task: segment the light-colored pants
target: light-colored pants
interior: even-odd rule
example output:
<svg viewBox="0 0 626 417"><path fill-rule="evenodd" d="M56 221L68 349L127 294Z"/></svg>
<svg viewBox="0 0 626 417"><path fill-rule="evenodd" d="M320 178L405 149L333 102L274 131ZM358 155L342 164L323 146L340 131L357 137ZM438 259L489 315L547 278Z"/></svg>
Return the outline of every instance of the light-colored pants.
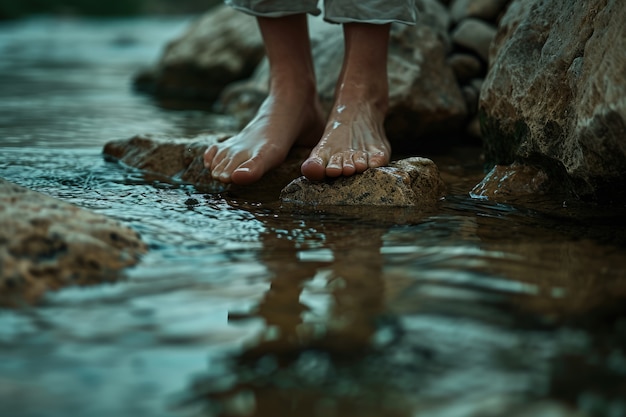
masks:
<svg viewBox="0 0 626 417"><path fill-rule="evenodd" d="M333 23L346 23L355 22L381 24L396 22L407 24L415 24L417 11L414 0L324 0L324 19ZM296 14L307 13L318 16L322 11L318 8L318 0L225 0L226 4L247 14L264 17L279 17Z"/></svg>

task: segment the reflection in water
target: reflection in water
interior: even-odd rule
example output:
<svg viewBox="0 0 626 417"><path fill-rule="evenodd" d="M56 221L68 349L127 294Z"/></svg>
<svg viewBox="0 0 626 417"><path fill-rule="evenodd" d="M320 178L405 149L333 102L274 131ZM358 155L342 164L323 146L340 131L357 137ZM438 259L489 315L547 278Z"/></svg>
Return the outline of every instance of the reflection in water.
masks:
<svg viewBox="0 0 626 417"><path fill-rule="evenodd" d="M329 226L310 219L303 225L306 231L315 230L316 241L299 236L298 229L292 229L289 235L284 235L284 224L279 218L266 218L266 232L262 236L264 250L260 260L267 266L271 279L271 284L256 308L246 314L230 314L231 322L259 317L265 325L263 331L238 354L226 360L233 365L228 371L237 375L226 387L211 387L208 395L216 402L218 415L251 415L260 416L291 415L305 416L326 415L406 415L402 408L395 404L382 401L384 396L364 396L364 389L376 391L366 383L359 385L358 381L348 375L337 385L350 384L346 387L330 386L334 357L344 361L362 357L369 348L376 330L376 323L382 316L384 305L384 287L382 277L381 237L386 229L356 224L331 222ZM201 396L207 384L214 385L213 379L199 384L193 389ZM378 381L377 388L381 390L385 386Z"/></svg>
<svg viewBox="0 0 626 417"><path fill-rule="evenodd" d="M246 353L250 355L257 355L265 349L271 353L298 351L309 348L351 353L359 351L368 345L373 329L372 322L382 309L383 286L381 279L382 259L380 253L382 229L345 224L328 231L323 225L312 225L308 222L307 227L317 231L324 239L324 251L302 245L297 249L297 240L279 239L277 235L270 233L263 235L264 251L261 261L267 265L272 277L271 285L259 307L257 314L263 318L273 336Z"/></svg>
<svg viewBox="0 0 626 417"><path fill-rule="evenodd" d="M619 247L606 248L583 238L579 262L572 264L569 257L555 257L541 241L567 252L569 247L578 247L569 236L553 234L554 222L510 207L475 202L472 211L457 212L469 204L452 196L440 213L404 224L376 226L341 217L319 220L311 216L301 226L317 239L298 239L298 229L292 229L286 240L283 219L268 217L261 237L265 250L261 258L272 275L271 284L256 308L246 314L230 314L231 321L261 318L265 328L255 339L249 340L242 352L224 357L229 383L224 383L224 374L210 373L192 386L195 401L208 401L209 411L221 416L320 415L401 416L424 412L435 415L454 415L461 408L465 415L508 415L514 412L555 412L570 415L566 405L554 401L526 407L530 399L560 398L584 409L590 408L553 381L562 379L551 367L568 357L592 349L587 335L566 327L552 328L556 321L578 320L583 298L584 311L598 318L597 307L617 307L626 296L626 291L614 293L600 306L594 294L624 283L623 270L608 278L606 268L618 270L624 261L606 254L620 251ZM605 413L609 404L624 392L623 388L604 389L593 407ZM596 256L601 249L605 269L597 270L594 262L584 262L585 256ZM582 289L576 275L599 277ZM598 378L611 377L612 369L594 368ZM574 277L570 281L549 279L554 274ZM500 227L503 223L518 230L513 235ZM573 362L583 370L589 364ZM580 239L579 230L569 230ZM590 298L581 295L593 289Z"/></svg>
<svg viewBox="0 0 626 417"><path fill-rule="evenodd" d="M138 230L151 249L139 266L128 271L127 280L112 285L65 289L49 296L40 307L20 310L0 310L0 414L13 416L262 416L470 416L585 415L613 417L625 415L626 345L626 232L617 226L624 210L534 201L525 208L472 200L466 195L481 174L477 152L437 160L451 193L434 213L415 213L402 209L301 212L266 201L242 201L228 195L204 194L190 187L167 183L101 159L101 146L108 140L150 131L184 136L228 122L222 117L201 112L165 111L127 89L129 74L158 55L157 49L183 22L148 19L94 22L47 19L0 25L0 177L113 217ZM114 42L122 35L135 42Z"/></svg>

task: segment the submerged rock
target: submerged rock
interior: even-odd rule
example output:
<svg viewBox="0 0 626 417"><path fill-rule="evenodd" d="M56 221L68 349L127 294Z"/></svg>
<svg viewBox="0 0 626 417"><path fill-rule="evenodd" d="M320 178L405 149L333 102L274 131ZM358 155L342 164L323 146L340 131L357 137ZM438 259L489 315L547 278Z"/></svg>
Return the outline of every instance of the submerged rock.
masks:
<svg viewBox="0 0 626 417"><path fill-rule="evenodd" d="M584 4L563 0L515 0L503 18L491 52L491 67L482 88L480 104L487 163L491 165L508 165L515 162L536 166L547 173L554 181L563 178L561 189L580 197L619 201L626 200L626 74L626 26L626 3L616 0L592 0Z"/></svg>
<svg viewBox="0 0 626 417"><path fill-rule="evenodd" d="M349 177L341 177L323 182L312 182L302 176L289 184L281 193L280 197L283 202L303 205L316 206L405 206L429 208L442 198L445 192L445 185L440 177L438 168L430 159L414 157L393 162L389 166L367 170L362 174Z"/></svg>
<svg viewBox="0 0 626 417"><path fill-rule="evenodd" d="M41 298L46 291L58 289L65 286L94 284L119 279L121 270L138 262L140 254L146 252L146 247L136 232L107 217L93 213L64 202L24 188L0 179L0 275L0 305L16 305L35 302Z"/></svg>
<svg viewBox="0 0 626 417"><path fill-rule="evenodd" d="M208 145L228 139L232 135L223 133L209 133L204 135L199 135L192 138L176 138L160 135L137 135L128 139L112 141L105 144L103 151L104 155L151 174L157 174L171 180L177 180L188 183L208 185L212 185L214 181L204 167L201 159Z"/></svg>

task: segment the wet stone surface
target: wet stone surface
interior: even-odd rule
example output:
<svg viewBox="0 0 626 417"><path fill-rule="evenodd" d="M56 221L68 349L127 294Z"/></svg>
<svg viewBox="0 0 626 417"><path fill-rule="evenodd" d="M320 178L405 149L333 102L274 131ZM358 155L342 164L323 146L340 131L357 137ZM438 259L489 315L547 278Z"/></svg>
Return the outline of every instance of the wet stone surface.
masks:
<svg viewBox="0 0 626 417"><path fill-rule="evenodd" d="M322 182L312 182L303 177L299 177L290 183L281 191L280 198L282 202L286 203L317 207L322 206L384 206L413 207L417 210L432 208L445 195L445 185L439 174L437 166L430 159L414 157L392 162L389 166L367 170L363 174L347 178L343 177Z"/></svg>
<svg viewBox="0 0 626 417"><path fill-rule="evenodd" d="M38 302L46 291L57 290L65 286L80 285L89 285L118 280L122 277L122 270L137 263L141 254L145 253L147 248L136 232L113 220L8 182L0 179L0 266L0 304L14 306Z"/></svg>

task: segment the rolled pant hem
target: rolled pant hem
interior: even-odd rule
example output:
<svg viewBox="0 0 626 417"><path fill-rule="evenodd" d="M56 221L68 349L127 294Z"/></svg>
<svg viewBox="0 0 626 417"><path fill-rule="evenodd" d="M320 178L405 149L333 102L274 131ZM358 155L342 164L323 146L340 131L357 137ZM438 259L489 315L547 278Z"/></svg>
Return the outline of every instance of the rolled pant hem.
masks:
<svg viewBox="0 0 626 417"><path fill-rule="evenodd" d="M249 8L238 6L233 4L229 4L230 7L236 10L255 17L264 17L275 18L288 16L292 15L303 14L310 14L314 16L317 16L321 14L321 9L317 8L306 10L302 10L267 12L261 12L249 9Z"/></svg>
<svg viewBox="0 0 626 417"><path fill-rule="evenodd" d="M375 24L380 25L394 23L399 23L413 26L416 25L416 22L412 20L392 19L361 19L346 17L329 17L327 16L323 18L327 22L336 24L353 23L358 23Z"/></svg>

